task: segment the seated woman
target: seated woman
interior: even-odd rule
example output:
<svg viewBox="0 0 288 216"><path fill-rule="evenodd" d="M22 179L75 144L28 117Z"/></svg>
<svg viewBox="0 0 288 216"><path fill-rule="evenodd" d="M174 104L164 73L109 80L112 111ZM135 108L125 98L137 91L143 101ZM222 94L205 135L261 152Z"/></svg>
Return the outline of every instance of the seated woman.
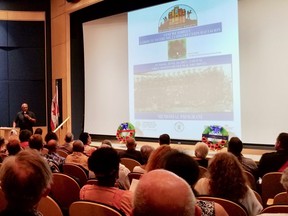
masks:
<svg viewBox="0 0 288 216"><path fill-rule="evenodd" d="M199 167L197 163L193 158L186 154L181 152L175 151L169 153L165 156L161 162L161 166L165 169L174 173L180 177L182 177L191 187L191 188L196 196L197 196L197 192L194 190L194 186L198 179L199 175ZM200 208L202 213L201 214L201 215L210 216L228 216L227 212L224 209L221 205L212 201L197 200L196 205L196 207Z"/></svg>
<svg viewBox="0 0 288 216"><path fill-rule="evenodd" d="M145 173L145 168L148 161L148 159L151 154L154 150L155 149L151 146L147 145L143 145L140 150L142 158L143 164L140 166L135 166L133 170L133 172Z"/></svg>
<svg viewBox="0 0 288 216"><path fill-rule="evenodd" d="M195 186L195 190L201 195L209 195L218 197L233 201L241 204L245 207L248 212L249 216L253 216L259 214L263 208L257 199L253 191L247 184L244 172L242 167L240 163L236 157L232 154L227 152L221 152L216 154L211 160L208 167L208 178L202 178L197 182Z"/></svg>
<svg viewBox="0 0 288 216"><path fill-rule="evenodd" d="M194 149L195 155L195 159L198 163L200 167L201 166L207 168L208 164L208 159L206 158L208 154L209 150L209 149L206 143L202 142L197 142Z"/></svg>
<svg viewBox="0 0 288 216"><path fill-rule="evenodd" d="M118 188L114 187L116 181L118 177L120 159L118 154L116 150L112 148L100 148L96 151L94 151L88 160L88 166L90 170L94 172L97 180L97 184L88 184L83 186L80 191L80 200L86 200L93 201L101 203L112 206L120 210L126 214L126 215L130 215L132 210L132 192L127 190L122 190Z"/></svg>

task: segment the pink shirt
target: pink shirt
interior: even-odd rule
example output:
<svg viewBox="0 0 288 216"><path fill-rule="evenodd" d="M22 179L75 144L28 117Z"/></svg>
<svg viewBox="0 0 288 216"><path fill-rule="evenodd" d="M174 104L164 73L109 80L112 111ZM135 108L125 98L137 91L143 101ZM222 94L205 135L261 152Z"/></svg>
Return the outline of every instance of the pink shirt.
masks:
<svg viewBox="0 0 288 216"><path fill-rule="evenodd" d="M115 187L106 187L95 185L89 185L87 184L82 187L80 191L80 199L82 200L86 200L98 202L112 206L124 212L127 216L131 216L132 206L132 197L133 195L131 191L125 190L121 190Z"/></svg>

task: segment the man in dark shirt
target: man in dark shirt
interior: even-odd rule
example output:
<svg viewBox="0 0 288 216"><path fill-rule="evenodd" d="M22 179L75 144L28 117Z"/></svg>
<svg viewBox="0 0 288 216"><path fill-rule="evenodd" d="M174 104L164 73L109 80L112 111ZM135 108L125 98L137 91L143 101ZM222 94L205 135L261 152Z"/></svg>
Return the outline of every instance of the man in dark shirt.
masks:
<svg viewBox="0 0 288 216"><path fill-rule="evenodd" d="M16 117L13 123L13 128L17 127L16 126L20 128L20 131L26 129L31 131L33 135L33 127L36 122L36 118L35 114L31 111L28 110L28 105L27 103L23 103L21 106L21 111L17 113Z"/></svg>
<svg viewBox="0 0 288 216"><path fill-rule="evenodd" d="M137 145L135 139L133 138L127 138L126 143L127 150L119 152L120 158L129 158L133 159L137 161L141 164L143 164L142 156L141 155L140 151L137 151L136 148Z"/></svg>
<svg viewBox="0 0 288 216"><path fill-rule="evenodd" d="M263 154L259 162L258 168L260 177L263 177L266 173L271 172L277 172L285 163L288 159L288 133L280 133L277 138L276 141L275 146L276 152L267 153Z"/></svg>

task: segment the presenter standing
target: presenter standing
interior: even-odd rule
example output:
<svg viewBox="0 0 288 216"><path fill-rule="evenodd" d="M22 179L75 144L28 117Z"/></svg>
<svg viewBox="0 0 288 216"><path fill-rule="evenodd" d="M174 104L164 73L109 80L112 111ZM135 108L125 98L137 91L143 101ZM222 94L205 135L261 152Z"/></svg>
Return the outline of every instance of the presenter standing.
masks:
<svg viewBox="0 0 288 216"><path fill-rule="evenodd" d="M31 131L33 135L33 127L36 122L36 118L35 114L31 111L28 110L28 105L27 103L23 103L21 106L21 111L17 113L16 117L13 123L13 128L17 127L16 126L20 128L20 131L26 129Z"/></svg>

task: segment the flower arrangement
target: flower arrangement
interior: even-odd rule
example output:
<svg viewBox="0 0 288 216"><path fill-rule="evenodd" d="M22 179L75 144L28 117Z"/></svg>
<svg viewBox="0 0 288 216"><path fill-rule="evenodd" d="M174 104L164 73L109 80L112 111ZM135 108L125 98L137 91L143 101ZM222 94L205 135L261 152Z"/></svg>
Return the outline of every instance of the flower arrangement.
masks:
<svg viewBox="0 0 288 216"><path fill-rule="evenodd" d="M229 137L228 132L224 127L213 125L211 126L206 127L202 134L202 142L206 143L208 146L210 150L220 150L226 146Z"/></svg>
<svg viewBox="0 0 288 216"><path fill-rule="evenodd" d="M116 136L117 140L121 143L125 143L127 139L128 138L132 137L133 139L135 136L135 129L134 125L128 122L124 122L126 123L121 123L119 127L117 129Z"/></svg>

